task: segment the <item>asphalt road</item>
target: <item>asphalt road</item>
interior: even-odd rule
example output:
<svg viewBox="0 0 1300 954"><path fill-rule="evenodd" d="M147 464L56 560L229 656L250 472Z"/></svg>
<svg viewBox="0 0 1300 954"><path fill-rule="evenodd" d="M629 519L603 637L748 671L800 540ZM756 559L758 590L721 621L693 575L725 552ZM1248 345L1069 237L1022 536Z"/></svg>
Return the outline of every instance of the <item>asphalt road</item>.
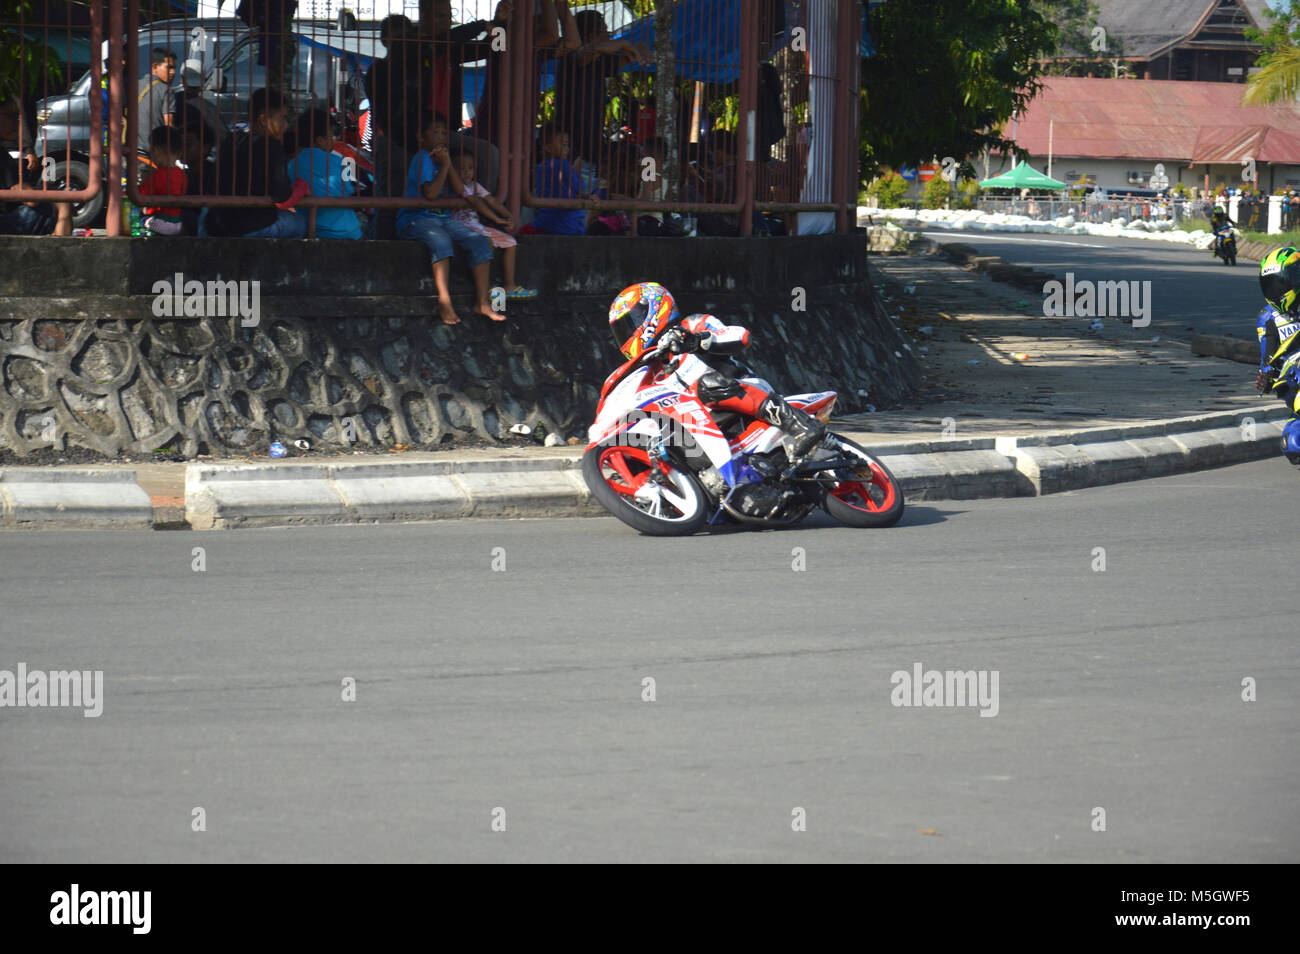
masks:
<svg viewBox="0 0 1300 954"><path fill-rule="evenodd" d="M0 534L0 669L103 669L103 715L90 719L73 709L0 708L0 861L712 861L1145 862L1300 861L1297 674L1291 528L1278 517L1300 476L1280 460L1036 499L916 504L896 529L857 532L824 522L785 532L735 532L682 540L644 539L610 518L192 533ZM998 671L997 709L893 706L894 672L927 669ZM1242 701L1245 678L1257 679L1257 701ZM356 679L356 701L342 701L344 678ZM644 678L655 679L656 701L642 701ZM196 807L205 810L206 831L191 830ZM806 812L806 832L792 830L795 808ZM505 809L505 831L491 830L495 808ZM203 547L206 570L195 572L193 547Z"/></svg>
<svg viewBox="0 0 1300 954"><path fill-rule="evenodd" d="M1102 237L1023 233L991 233L926 229L922 234L937 241L954 241L977 248L984 254L996 255L1013 264L1028 265L1062 276L1071 271L1077 281L1151 281L1151 332L1185 339L1196 333L1229 334L1255 342L1255 320L1263 304L1258 285L1258 263L1242 260L1234 267L1228 267L1205 251L1169 242Z"/></svg>

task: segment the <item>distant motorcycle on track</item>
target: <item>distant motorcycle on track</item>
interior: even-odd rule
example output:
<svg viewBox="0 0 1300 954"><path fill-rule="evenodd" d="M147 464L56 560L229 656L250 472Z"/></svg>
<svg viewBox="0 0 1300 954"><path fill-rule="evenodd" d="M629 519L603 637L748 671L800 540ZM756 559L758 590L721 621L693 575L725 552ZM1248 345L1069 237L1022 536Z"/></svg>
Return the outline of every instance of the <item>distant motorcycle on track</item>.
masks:
<svg viewBox="0 0 1300 954"><path fill-rule="evenodd" d="M1226 226L1215 231L1215 255L1222 260L1225 266L1235 266L1237 257L1237 240L1238 234L1236 229L1230 226Z"/></svg>

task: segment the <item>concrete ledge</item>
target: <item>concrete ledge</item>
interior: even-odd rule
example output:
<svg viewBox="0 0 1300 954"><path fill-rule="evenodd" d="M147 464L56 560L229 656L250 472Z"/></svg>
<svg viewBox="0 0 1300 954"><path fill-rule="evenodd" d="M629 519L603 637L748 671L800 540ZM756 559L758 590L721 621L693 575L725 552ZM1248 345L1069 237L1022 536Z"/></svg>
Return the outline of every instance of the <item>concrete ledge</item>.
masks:
<svg viewBox="0 0 1300 954"><path fill-rule="evenodd" d="M404 460L319 462L289 461L236 464L190 463L186 470L185 520L196 530L262 526L431 520L464 517L532 517L597 515L605 513L587 491L580 472L581 451L575 449L551 456L463 460ZM1014 437L995 437L866 444L890 468L909 500L952 500L1043 495L1278 456L1282 427L1289 414L1281 405L1263 405L1239 410L1159 421ZM0 468L0 526L110 526L151 527L151 504L132 471Z"/></svg>
<svg viewBox="0 0 1300 954"><path fill-rule="evenodd" d="M1013 460L994 450L906 454L897 455L880 453L880 459L896 478L907 500L968 499L1015 496L1034 493L1032 489L1019 473Z"/></svg>
<svg viewBox="0 0 1300 954"><path fill-rule="evenodd" d="M359 520L411 520L468 516L473 511L469 496L454 477L434 475L385 476L376 474L339 475L332 481L345 512Z"/></svg>
<svg viewBox="0 0 1300 954"><path fill-rule="evenodd" d="M580 454L558 457L452 461L349 462L333 464L271 463L220 465L190 463L186 471L186 520L194 530L305 524L427 520L474 516L531 517L603 513L592 500L577 469Z"/></svg>
<svg viewBox="0 0 1300 954"><path fill-rule="evenodd" d="M1257 421L1249 426L1223 427L1128 439L1103 440L1061 444L1046 444L1027 439L1022 443L1016 438L1000 438L998 446L1029 484L1029 493L1041 495L1124 481L1163 476L1278 456L1283 423L1276 421Z"/></svg>
<svg viewBox="0 0 1300 954"><path fill-rule="evenodd" d="M215 465L190 463L186 470L186 519L193 529L212 529L236 526L263 526L342 521L348 517L342 497L328 478L328 470L324 466L289 463L282 465Z"/></svg>
<svg viewBox="0 0 1300 954"><path fill-rule="evenodd" d="M0 468L0 529L88 529L92 528L151 529L153 517L151 501L147 493L137 484L135 471L83 469L16 468Z"/></svg>
<svg viewBox="0 0 1300 954"><path fill-rule="evenodd" d="M1187 433L1219 428L1235 428L1247 430L1252 423L1257 427L1261 422L1284 421L1290 417L1289 411L1279 401L1230 411L1189 416L1130 425L1120 425L1048 432L1016 438L1019 446L1054 446L1064 444L1094 443Z"/></svg>
<svg viewBox="0 0 1300 954"><path fill-rule="evenodd" d="M1193 355L1218 357L1238 362L1258 366L1260 359L1260 351L1258 342L1217 335L1198 334L1193 336L1190 342L1190 348Z"/></svg>

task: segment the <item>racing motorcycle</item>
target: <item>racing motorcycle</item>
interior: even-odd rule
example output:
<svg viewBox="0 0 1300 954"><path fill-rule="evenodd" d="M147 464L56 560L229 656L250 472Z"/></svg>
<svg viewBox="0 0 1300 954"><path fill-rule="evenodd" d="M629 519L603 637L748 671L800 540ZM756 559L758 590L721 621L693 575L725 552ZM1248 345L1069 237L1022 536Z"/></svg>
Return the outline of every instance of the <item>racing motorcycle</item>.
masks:
<svg viewBox="0 0 1300 954"><path fill-rule="evenodd" d="M1236 265L1237 249L1237 232L1232 226L1226 226L1215 232L1215 240L1216 244L1215 255L1223 260L1224 266L1232 266Z"/></svg>
<svg viewBox="0 0 1300 954"><path fill-rule="evenodd" d="M798 523L819 507L843 524L860 528L893 526L905 509L902 491L885 465L858 444L828 431L821 445L801 460L793 462L787 452L789 438L776 426L726 411L715 411L700 401L663 360L670 352L666 339L658 347L621 366L605 381L582 463L583 478L596 501L626 524L647 535L688 535L708 525L732 524L783 527ZM827 422L838 395L834 391L787 396L787 403Z"/></svg>

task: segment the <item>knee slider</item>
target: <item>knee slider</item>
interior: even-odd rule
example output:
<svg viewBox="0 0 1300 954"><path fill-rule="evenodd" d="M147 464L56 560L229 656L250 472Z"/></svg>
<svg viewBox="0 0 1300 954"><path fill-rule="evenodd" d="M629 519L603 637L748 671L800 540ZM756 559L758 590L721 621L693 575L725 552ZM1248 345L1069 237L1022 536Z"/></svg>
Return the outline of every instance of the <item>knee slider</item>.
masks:
<svg viewBox="0 0 1300 954"><path fill-rule="evenodd" d="M696 392L700 399L706 403L712 403L742 396L745 392L743 387L736 381L731 379L716 371L711 370L700 377L696 385Z"/></svg>

